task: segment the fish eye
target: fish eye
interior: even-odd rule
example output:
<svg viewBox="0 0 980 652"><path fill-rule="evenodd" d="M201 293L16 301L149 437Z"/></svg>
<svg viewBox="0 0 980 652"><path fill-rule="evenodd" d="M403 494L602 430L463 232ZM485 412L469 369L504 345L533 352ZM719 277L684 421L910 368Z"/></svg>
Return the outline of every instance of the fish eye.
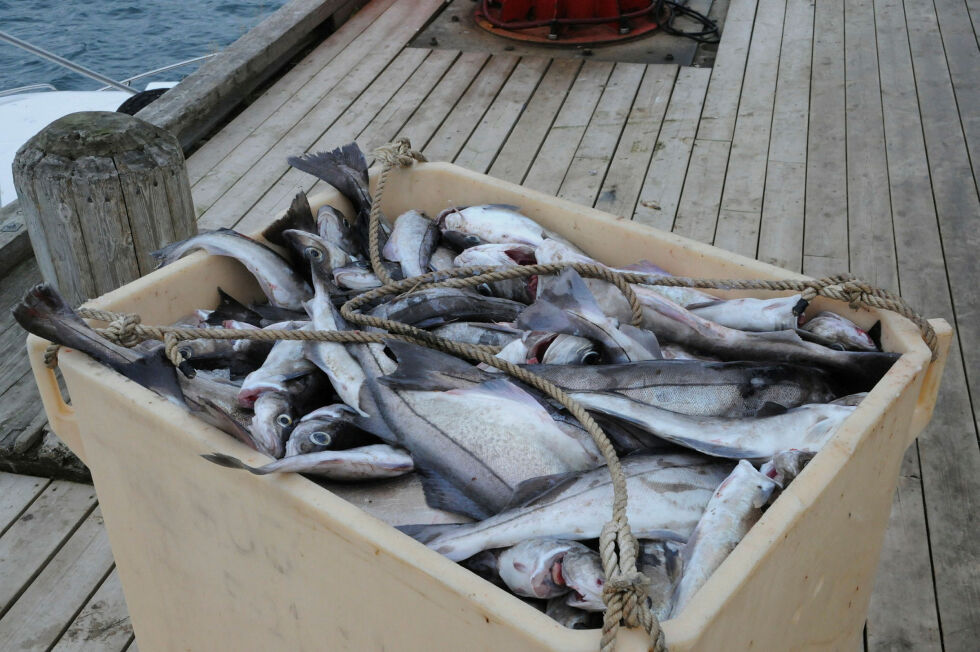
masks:
<svg viewBox="0 0 980 652"><path fill-rule="evenodd" d="M320 446L329 446L333 438L327 433L321 431L317 431L310 434L309 439L313 444Z"/></svg>
<svg viewBox="0 0 980 652"><path fill-rule="evenodd" d="M285 428L291 426L293 422L292 418L286 414L280 414L275 418L276 423L281 427Z"/></svg>
<svg viewBox="0 0 980 652"><path fill-rule="evenodd" d="M191 347L187 346L183 346L178 348L177 350L181 357L185 359L189 359L193 356L193 351Z"/></svg>
<svg viewBox="0 0 980 652"><path fill-rule="evenodd" d="M586 353L582 358L582 363L587 365L598 364L600 361L600 354L594 350Z"/></svg>
<svg viewBox="0 0 980 652"><path fill-rule="evenodd" d="M315 261L320 261L323 257L323 252L319 249L315 247L307 247L304 251L305 256L309 259Z"/></svg>
<svg viewBox="0 0 980 652"><path fill-rule="evenodd" d="M480 294L484 296L492 296L492 290L489 284L484 283L476 286L476 291Z"/></svg>

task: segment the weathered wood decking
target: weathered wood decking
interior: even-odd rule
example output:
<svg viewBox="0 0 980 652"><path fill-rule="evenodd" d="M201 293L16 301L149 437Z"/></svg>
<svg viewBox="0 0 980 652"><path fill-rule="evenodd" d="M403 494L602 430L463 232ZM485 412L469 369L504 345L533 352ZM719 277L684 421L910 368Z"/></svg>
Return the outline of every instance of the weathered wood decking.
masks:
<svg viewBox="0 0 980 652"><path fill-rule="evenodd" d="M980 392L980 297L972 285L978 276L980 147L980 4L962 0L731 0L714 69L524 57L405 47L440 4L439 0L372 1L189 158L188 166L202 229L224 226L253 231L286 205L296 189L314 189L314 179L286 167L285 156L357 140L366 151L401 135L432 159L453 161L466 167L816 276L848 269L874 283L899 291L926 315L946 317L958 329L933 422L906 457L872 599L865 644L871 650L974 650L980 637L980 538L975 515L980 507L980 452L975 404ZM122 650L131 642L124 611L94 499L86 486L0 474L0 648ZM85 638L109 622L104 639Z"/></svg>

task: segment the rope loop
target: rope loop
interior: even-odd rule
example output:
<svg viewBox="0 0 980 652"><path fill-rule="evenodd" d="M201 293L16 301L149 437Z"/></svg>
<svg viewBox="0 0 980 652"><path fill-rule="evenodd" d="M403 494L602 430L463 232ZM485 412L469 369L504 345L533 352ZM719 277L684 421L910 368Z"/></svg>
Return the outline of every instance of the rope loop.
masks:
<svg viewBox="0 0 980 652"><path fill-rule="evenodd" d="M140 324L141 320L140 315L125 313L111 320L102 332L103 336L113 342L129 348L139 344L143 338L137 328Z"/></svg>
<svg viewBox="0 0 980 652"><path fill-rule="evenodd" d="M378 147L373 153L376 160L381 163L384 168L401 167L406 167L416 162L426 162L427 160L423 154L411 148L411 143L407 137L400 137L391 143Z"/></svg>

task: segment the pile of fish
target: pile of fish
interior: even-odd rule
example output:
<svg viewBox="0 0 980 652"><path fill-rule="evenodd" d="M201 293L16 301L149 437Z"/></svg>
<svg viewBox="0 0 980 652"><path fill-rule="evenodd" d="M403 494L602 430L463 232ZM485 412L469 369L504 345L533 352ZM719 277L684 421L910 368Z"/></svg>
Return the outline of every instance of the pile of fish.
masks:
<svg viewBox="0 0 980 652"><path fill-rule="evenodd" d="M204 456L213 463L258 474L303 472L349 501L530 602L569 627L595 627L600 617L604 578L595 540L611 514L612 484L599 450L581 424L545 396L495 369L402 341L372 344L204 339L182 342L180 373L168 362L158 341L127 348L106 341L87 326L48 285L34 288L14 312L21 324L38 335L87 353L274 459L257 467L220 452ZM807 315L808 304L800 297L722 299L698 290L634 284L643 309L642 326L631 325L629 304L614 285L566 270L556 275L513 279L464 290L429 286L366 307L368 314L420 327L449 340L500 347L499 356L560 386L595 416L617 448L627 479L630 523L642 546L638 567L650 580L650 605L661 619L678 613L776 497L822 447L898 356L880 351L873 335L833 312ZM338 305L381 284L368 262L368 218L371 207L365 158L355 144L289 161L336 187L355 209L350 216L329 205L314 212L302 192L260 242L227 229L202 233L155 253L164 266L195 250L237 259L256 278L265 300L249 305L221 291L217 308L199 310L177 323L200 328L346 330ZM395 280L469 265L596 262L574 244L539 225L512 205L452 207L433 217L410 209L381 230L386 270ZM667 276L667 272L641 260L625 269Z"/></svg>

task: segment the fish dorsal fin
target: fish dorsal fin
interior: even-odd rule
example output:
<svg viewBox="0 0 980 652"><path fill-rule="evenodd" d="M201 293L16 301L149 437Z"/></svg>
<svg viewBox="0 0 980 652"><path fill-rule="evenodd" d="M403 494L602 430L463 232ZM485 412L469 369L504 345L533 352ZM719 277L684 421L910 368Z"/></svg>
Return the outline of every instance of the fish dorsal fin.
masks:
<svg viewBox="0 0 980 652"><path fill-rule="evenodd" d="M785 413L789 410L787 407L778 403L770 401L767 401L756 410L754 414L755 417L767 417L780 415Z"/></svg>
<svg viewBox="0 0 980 652"><path fill-rule="evenodd" d="M627 323L624 323L619 325L619 330L649 351L653 359L662 359L663 357L659 342L655 334L651 331L637 327Z"/></svg>
<svg viewBox="0 0 980 652"><path fill-rule="evenodd" d="M880 319L866 331L868 335L871 339L879 351L883 349L881 340L882 330Z"/></svg>
<svg viewBox="0 0 980 652"><path fill-rule="evenodd" d="M480 382L493 378L492 374L484 371L456 357L425 347L398 340L386 340L386 345L394 354L399 364L393 373L379 378L379 382L389 387L408 390L431 391L445 391Z"/></svg>
<svg viewBox="0 0 980 652"><path fill-rule="evenodd" d="M469 517L475 520L482 520L491 517L494 513L467 496L462 491L436 472L430 469L416 459L415 462L421 477L421 482L427 505L432 508L451 512Z"/></svg>
<svg viewBox="0 0 980 652"><path fill-rule="evenodd" d="M508 504L503 511L523 507L527 507L540 502L546 501L549 497L563 490L581 476L581 472L569 472L528 479L518 484L514 491Z"/></svg>
<svg viewBox="0 0 980 652"><path fill-rule="evenodd" d="M579 331L570 320L567 312L574 311L587 319L598 323L606 319L596 299L579 274L573 269L567 269L556 277L551 278L547 284L539 284L538 298L518 316L517 326L526 330L548 331L580 335Z"/></svg>
<svg viewBox="0 0 980 652"><path fill-rule="evenodd" d="M290 229L307 231L313 233L317 233L317 226L314 220L312 211L305 192L300 191L295 196L285 214L270 225L262 232L262 237L271 243L283 247L290 246L282 236L282 232Z"/></svg>

